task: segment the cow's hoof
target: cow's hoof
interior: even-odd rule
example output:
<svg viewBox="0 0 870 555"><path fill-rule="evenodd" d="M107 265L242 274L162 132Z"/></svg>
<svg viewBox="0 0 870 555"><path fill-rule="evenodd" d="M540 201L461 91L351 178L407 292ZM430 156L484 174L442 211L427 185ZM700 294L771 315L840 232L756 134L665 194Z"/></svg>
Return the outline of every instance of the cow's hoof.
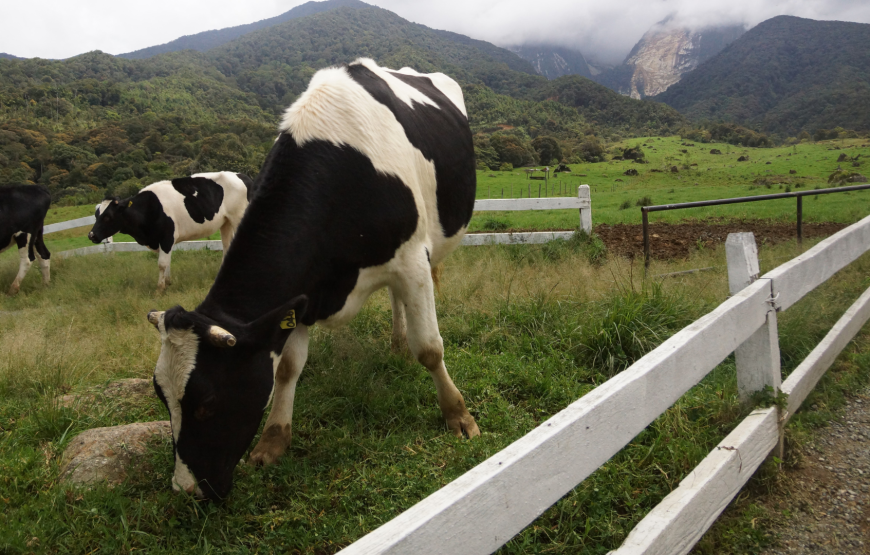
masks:
<svg viewBox="0 0 870 555"><path fill-rule="evenodd" d="M480 431L473 416L466 412L465 415L448 420L447 423L448 427L454 434L457 438L467 437L470 439L481 435Z"/></svg>
<svg viewBox="0 0 870 555"><path fill-rule="evenodd" d="M262 466L275 464L284 453L291 443L291 433L290 424L281 425L277 424L272 424L265 429L258 443L252 452L248 460L248 464L255 466Z"/></svg>
<svg viewBox="0 0 870 555"><path fill-rule="evenodd" d="M7 292L8 297L9 296L15 296L17 295L19 291L19 287L17 286L11 286Z"/></svg>

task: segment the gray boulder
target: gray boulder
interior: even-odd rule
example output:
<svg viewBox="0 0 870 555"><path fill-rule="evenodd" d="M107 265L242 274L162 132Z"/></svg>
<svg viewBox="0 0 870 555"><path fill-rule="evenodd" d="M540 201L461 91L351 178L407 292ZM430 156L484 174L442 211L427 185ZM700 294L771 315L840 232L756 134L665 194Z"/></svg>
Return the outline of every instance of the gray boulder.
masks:
<svg viewBox="0 0 870 555"><path fill-rule="evenodd" d="M113 485L123 482L131 466L143 467L145 463L142 459L147 452L149 442L171 444L171 430L169 421L156 421L87 430L73 439L62 455L60 481L78 485L86 485L104 482Z"/></svg>

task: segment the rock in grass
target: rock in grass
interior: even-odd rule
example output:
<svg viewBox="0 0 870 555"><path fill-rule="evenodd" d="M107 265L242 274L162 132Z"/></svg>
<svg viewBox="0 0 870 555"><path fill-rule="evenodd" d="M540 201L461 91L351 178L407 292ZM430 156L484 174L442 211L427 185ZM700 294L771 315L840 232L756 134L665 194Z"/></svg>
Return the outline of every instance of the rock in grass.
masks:
<svg viewBox="0 0 870 555"><path fill-rule="evenodd" d="M57 399L58 405L67 408L74 408L88 406L95 402L115 401L119 400L128 401L147 396L153 395L153 385L150 379L131 378L118 380L109 383L103 388L90 388L87 392L76 394L63 395Z"/></svg>
<svg viewBox="0 0 870 555"><path fill-rule="evenodd" d="M63 454L61 462L61 481L78 485L87 485L104 482L113 485L121 483L127 476L127 469L142 462L142 458L147 452L149 440L169 441L171 437L170 421L156 421L87 430L73 439Z"/></svg>

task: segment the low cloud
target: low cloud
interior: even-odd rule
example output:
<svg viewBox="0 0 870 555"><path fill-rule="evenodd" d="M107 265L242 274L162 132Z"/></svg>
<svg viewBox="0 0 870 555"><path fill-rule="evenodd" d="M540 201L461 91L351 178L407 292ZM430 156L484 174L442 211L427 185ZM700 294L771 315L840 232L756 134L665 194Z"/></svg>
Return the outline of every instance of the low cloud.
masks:
<svg viewBox="0 0 870 555"><path fill-rule="evenodd" d="M870 2L851 0L649 0L609 0L605 2L585 0L430 0L366 0L412 21L439 29L445 29L506 46L528 43L547 43L578 49L589 57L608 63L619 63L648 29L672 15L674 22L694 28L716 25L743 24L753 26L771 17L784 14L822 20L838 20L870 23ZM244 2L219 0L152 0L146 5L105 0L41 0L35 5L24 2L7 2L3 9L4 22L27 22L16 25L7 24L0 36L0 51L26 57L65 58L96 49L117 54L165 43L185 35L249 23L284 13L305 0L248 0Z"/></svg>
<svg viewBox="0 0 870 555"><path fill-rule="evenodd" d="M470 2L466 0L444 0L422 3L412 0L372 0L378 5L411 20L433 27L457 32L505 46L527 43L547 43L578 49L586 55L606 63L620 63L646 31L659 22L671 17L673 23L696 29L711 26L742 24L751 27L776 15L790 15L821 20L838 20L870 23L870 2L857 2L853 0L709 0L702 2L695 0L651 0L643 3L632 0L610 0L606 2L583 0L544 0L536 2L525 0L489 0Z"/></svg>

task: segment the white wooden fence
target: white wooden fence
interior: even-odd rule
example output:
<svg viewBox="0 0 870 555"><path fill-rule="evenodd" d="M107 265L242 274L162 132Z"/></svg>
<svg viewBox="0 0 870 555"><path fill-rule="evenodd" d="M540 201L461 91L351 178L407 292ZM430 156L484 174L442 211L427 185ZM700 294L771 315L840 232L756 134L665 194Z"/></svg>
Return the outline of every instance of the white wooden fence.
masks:
<svg viewBox="0 0 870 555"><path fill-rule="evenodd" d="M588 185L580 185L577 198L570 197L476 200L474 211L508 211L574 209L579 210L580 227L587 233L592 233L590 189ZM464 235L461 245L471 246L499 244L537 244L544 243L557 239L568 239L574 235L573 231L560 232L479 233ZM54 256L61 258L101 253L122 252L138 252L149 251L149 248L130 242L110 242L56 253ZM82 218L44 226L44 234L52 233L95 224L94 215ZM174 246L173 250L222 250L221 241L189 241L180 243Z"/></svg>
<svg viewBox="0 0 870 555"><path fill-rule="evenodd" d="M373 554L486 554L495 551L631 441L637 435L729 355L740 348L737 364L742 398L749 394L746 384L780 384L776 313L789 307L870 248L870 216L818 244L804 254L757 279L757 261L745 236L730 240L729 267L742 257L743 272L736 271L730 282L734 294L712 312L689 325L627 369L579 399L523 437L387 523L341 551L344 555ZM772 450L780 443L782 428L838 354L870 316L870 292L869 288L781 387L788 398L786 411L775 406L755 410L704 459L672 492L640 522L614 554L681 554L689 551Z"/></svg>
<svg viewBox="0 0 870 555"><path fill-rule="evenodd" d="M732 234L726 243L732 296L710 313L686 327L629 368L592 391L489 459L342 551L345 555L370 554L486 554L495 551L613 456L735 350L740 399L768 385L787 395L787 408L772 407L755 410L704 459L675 489L637 525L614 554L687 554L771 451L781 444L782 428L841 351L870 317L870 288L856 301L821 342L781 385L776 317L870 248L870 216L826 239L802 255L759 278L757 256L752 234ZM579 208L582 228L592 229L587 185L582 187L577 199L526 199L477 201L475 210ZM94 252L145 250L131 242L91 246L71 252L102 249ZM518 241L517 234L488 234L490 243L538 243L537 233ZM220 241L198 241L179 244L176 249L220 248ZM86 218L54 226L79 227Z"/></svg>

